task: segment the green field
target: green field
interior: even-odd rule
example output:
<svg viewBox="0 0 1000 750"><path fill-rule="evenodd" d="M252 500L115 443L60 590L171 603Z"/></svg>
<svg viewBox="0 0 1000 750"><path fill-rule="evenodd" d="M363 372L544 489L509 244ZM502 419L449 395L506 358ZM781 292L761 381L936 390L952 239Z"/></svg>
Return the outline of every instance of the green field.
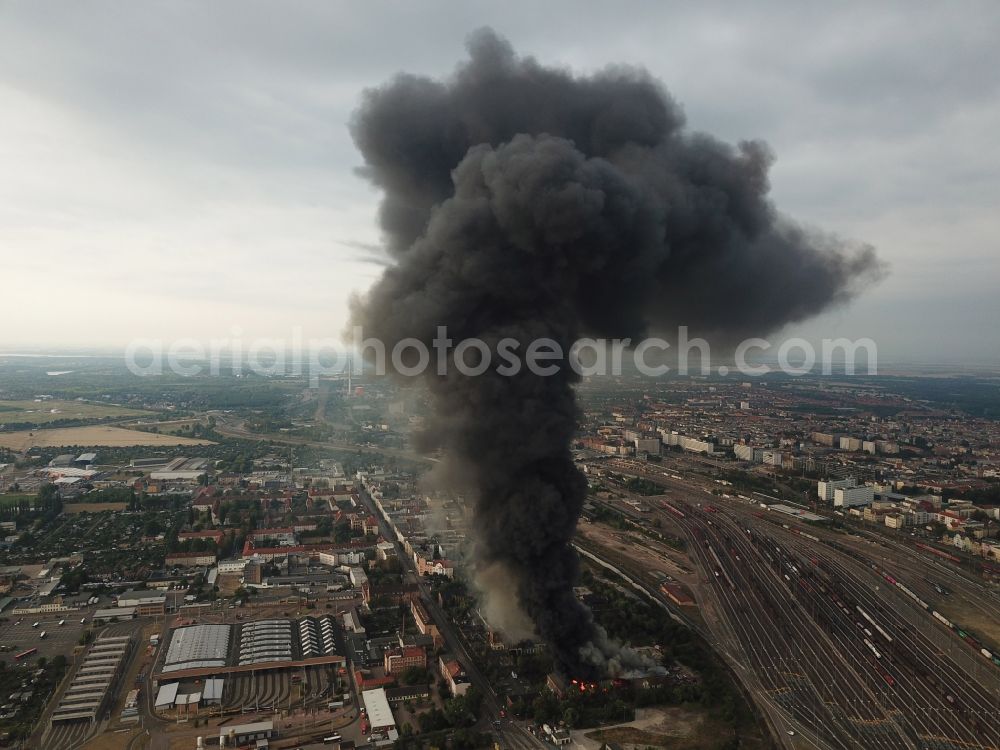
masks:
<svg viewBox="0 0 1000 750"><path fill-rule="evenodd" d="M17 505L22 501L27 501L31 506L35 506L37 502L37 496L33 494L15 493L11 493L9 494L0 494L0 508L3 508Z"/></svg>
<svg viewBox="0 0 1000 750"><path fill-rule="evenodd" d="M23 424L44 425L63 420L91 420L95 421L108 418L123 418L148 415L149 412L121 407L88 402L57 400L53 399L36 401L0 401L0 425L11 424Z"/></svg>

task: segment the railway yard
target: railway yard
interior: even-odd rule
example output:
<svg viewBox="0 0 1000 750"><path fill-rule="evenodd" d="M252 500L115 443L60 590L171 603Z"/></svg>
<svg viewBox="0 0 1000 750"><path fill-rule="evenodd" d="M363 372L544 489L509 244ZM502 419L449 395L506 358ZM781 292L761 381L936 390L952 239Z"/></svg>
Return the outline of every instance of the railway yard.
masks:
<svg viewBox="0 0 1000 750"><path fill-rule="evenodd" d="M43 730L40 736L40 746L50 750L67 750L80 747L92 737L104 730L107 726L107 718L113 703L120 698L121 685L118 680L110 687L108 696L109 700L107 705L103 706L104 712L95 722L85 720L51 721L52 716L58 711L60 700L68 695L73 683L68 679L57 691L47 708L46 713L48 721L43 722ZM135 621L109 625L101 629L99 638L108 639L127 637L134 638L139 629L140 623ZM80 672L74 670L70 677Z"/></svg>
<svg viewBox="0 0 1000 750"><path fill-rule="evenodd" d="M994 656L997 644L942 615L941 608L975 613L981 622L1000 622L1000 599L995 591L949 561L915 545L863 533L828 529L821 523L807 523L744 497L718 497L704 484L649 471L635 462L618 462L617 470L652 480L662 487L663 495L638 499L621 490L618 499L602 501L641 528L654 527L684 540L687 557L696 570L687 580L711 639L776 728L795 747L852 748L926 748L930 750L975 750L1000 747L1000 659Z"/></svg>

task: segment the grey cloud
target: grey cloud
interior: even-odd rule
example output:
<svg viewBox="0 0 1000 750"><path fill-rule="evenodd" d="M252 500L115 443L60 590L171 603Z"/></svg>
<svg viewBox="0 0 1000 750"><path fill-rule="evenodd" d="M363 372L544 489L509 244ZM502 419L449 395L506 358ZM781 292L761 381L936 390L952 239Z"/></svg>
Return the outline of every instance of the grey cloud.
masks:
<svg viewBox="0 0 1000 750"><path fill-rule="evenodd" d="M1000 154L992 145L999 127L1000 7L995 2L793 4L774 2L704 4L635 2L624 13L617 6L579 3L296 3L292 9L262 2L87 3L63 5L11 0L0 10L0 158L0 244L49 263L51 280L82 251L107 269L148 233L177 269L195 258L205 274L225 274L232 262L207 250L229 241L222 225L236 215L247 232L238 242L247 266L238 290L218 289L216 294L269 299L275 269L264 270L281 237L256 227L261 201L288 215L283 219L295 241L280 248L287 269L312 261L300 247L329 246L333 238L347 236L373 241L369 218L377 199L352 172L358 161L346 125L361 89L400 70L419 70L439 79L452 71L468 30L490 23L519 47L580 73L592 72L608 59L640 64L669 84L692 128L710 132L727 141L764 137L781 157L770 171L776 202L799 219L873 241L893 267L928 270L920 277L897 273L883 284L879 294L901 301L874 311L866 300L829 324L857 328L881 324L889 346L895 332L915 331L905 301L919 298L926 317L954 314L956 304L971 321L1000 314L970 302L988 298L1000 275L1000 257L991 223L1000 190ZM68 277L56 296L73 309L84 309L95 289L107 300L117 292L97 274L84 291ZM944 276L929 273L943 251L956 261L984 254L996 260L974 273ZM42 311L18 334L48 341L62 330L62 310ZM318 295L309 299L316 310L326 308L332 330L341 328L348 311ZM354 268L336 274L340 284L364 288L368 280ZM327 217L302 221L301 206L326 207ZM139 254L133 266L144 279L154 270ZM278 301L267 319L292 322ZM10 284L30 284L8 264ZM942 284L956 293L938 304ZM958 294L958 285L971 285L974 294ZM183 275L163 287L183 288ZM123 336L112 327L100 332L111 338ZM73 232L55 233L71 219ZM25 100L47 105L35 111Z"/></svg>

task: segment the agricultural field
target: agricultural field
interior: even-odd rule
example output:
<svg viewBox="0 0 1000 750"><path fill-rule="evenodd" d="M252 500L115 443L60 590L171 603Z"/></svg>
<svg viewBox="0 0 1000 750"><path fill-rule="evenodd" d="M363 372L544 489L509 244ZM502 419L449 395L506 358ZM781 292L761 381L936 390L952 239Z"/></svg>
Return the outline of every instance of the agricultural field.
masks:
<svg viewBox="0 0 1000 750"><path fill-rule="evenodd" d="M28 424L40 426L64 420L96 420L114 419L148 415L151 412L85 401L48 399L42 400L0 401L0 425L11 424L23 425Z"/></svg>
<svg viewBox="0 0 1000 750"><path fill-rule="evenodd" d="M28 430L6 433L0 432L0 446L18 451L23 451L32 447L60 447L64 446L95 447L173 446L212 445L212 441L146 432L105 425L60 428L32 431Z"/></svg>

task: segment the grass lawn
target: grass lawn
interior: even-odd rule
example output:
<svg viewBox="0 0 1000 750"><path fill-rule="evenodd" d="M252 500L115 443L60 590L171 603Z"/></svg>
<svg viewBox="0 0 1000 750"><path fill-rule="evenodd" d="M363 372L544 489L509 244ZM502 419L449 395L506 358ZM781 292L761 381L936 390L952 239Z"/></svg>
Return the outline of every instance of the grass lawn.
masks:
<svg viewBox="0 0 1000 750"><path fill-rule="evenodd" d="M32 506L36 505L37 496L32 494L14 493L10 494L0 494L0 507L5 507L14 506L25 500Z"/></svg>

